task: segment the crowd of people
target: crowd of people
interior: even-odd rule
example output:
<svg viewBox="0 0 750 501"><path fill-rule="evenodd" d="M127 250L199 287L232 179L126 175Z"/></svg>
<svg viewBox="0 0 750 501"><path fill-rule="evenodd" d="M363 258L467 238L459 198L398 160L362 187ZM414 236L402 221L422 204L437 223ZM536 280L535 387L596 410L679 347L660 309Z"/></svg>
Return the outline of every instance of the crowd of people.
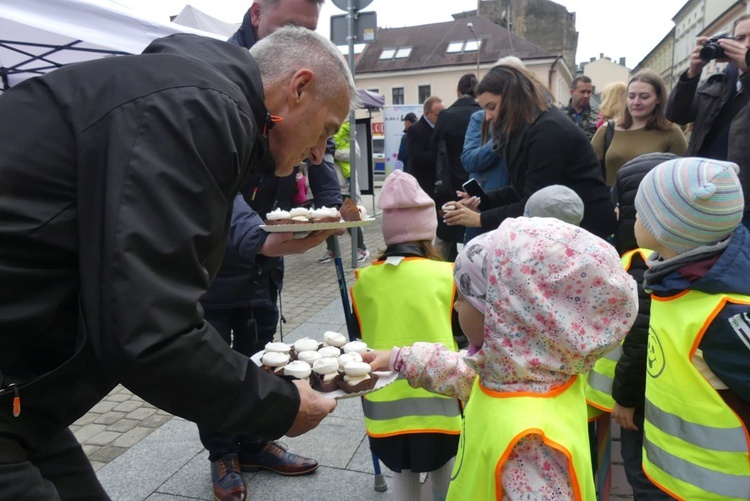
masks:
<svg viewBox="0 0 750 501"><path fill-rule="evenodd" d="M422 116L407 115L398 169L386 178L379 200L386 248L360 271L350 291L355 317L348 327L373 349L362 357L374 368L397 371L403 378L366 397L363 414L372 452L394 473L390 496L396 501L420 499L420 474L429 473L432 499L602 499L601 464L592 461L592 444L604 430L586 425L597 409L621 425L624 468L636 499L750 499L750 311L748 210L750 14L738 18L732 36L718 40L726 70L701 82L705 38L699 36L687 69L670 93L659 75L647 69L604 89L600 114L590 104L593 82L583 75L572 80L568 106L556 107L549 90L516 57L503 58L480 80L472 73L461 76L452 105L433 95L424 100ZM282 475L311 475L319 463L291 452L276 440L309 432L336 408L336 401L316 393L305 380L291 381L263 372L248 358L275 338L286 255L302 253L330 241L322 263L332 260L334 230L311 232L305 237L262 231L264 213L295 205L338 206L359 194L349 186L352 153L347 116L358 103L353 77L335 45L314 32L323 0L254 0L237 33L226 42L184 34L156 40L140 55L76 64L24 82L0 96L0 114L19 118L0 124L0 465L0 499L109 499L69 426L119 383L164 410L195 422L208 455L215 499L243 501L250 495L242 473L263 468ZM359 233L360 262L371 256ZM693 124L688 141L682 126Z"/></svg>

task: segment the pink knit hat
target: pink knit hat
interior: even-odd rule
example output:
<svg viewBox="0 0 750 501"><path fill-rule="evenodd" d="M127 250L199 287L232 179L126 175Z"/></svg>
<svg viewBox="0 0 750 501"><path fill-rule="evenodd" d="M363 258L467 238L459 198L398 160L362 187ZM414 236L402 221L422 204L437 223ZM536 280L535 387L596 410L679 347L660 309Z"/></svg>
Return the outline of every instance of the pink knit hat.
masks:
<svg viewBox="0 0 750 501"><path fill-rule="evenodd" d="M394 170L386 179L381 190L378 207L383 210L382 231L387 245L423 240L432 241L436 237L437 221L437 215L434 202L420 187L416 179L411 175L399 170Z"/></svg>

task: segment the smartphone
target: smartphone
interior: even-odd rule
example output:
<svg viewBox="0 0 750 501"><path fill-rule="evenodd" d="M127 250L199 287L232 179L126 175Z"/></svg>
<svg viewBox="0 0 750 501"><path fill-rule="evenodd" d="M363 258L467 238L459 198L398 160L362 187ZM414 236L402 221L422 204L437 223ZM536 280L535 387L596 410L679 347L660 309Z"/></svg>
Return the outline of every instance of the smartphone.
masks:
<svg viewBox="0 0 750 501"><path fill-rule="evenodd" d="M462 187L465 192L470 196L480 197L480 198L484 197L485 193L478 181L475 179L471 179L463 183Z"/></svg>

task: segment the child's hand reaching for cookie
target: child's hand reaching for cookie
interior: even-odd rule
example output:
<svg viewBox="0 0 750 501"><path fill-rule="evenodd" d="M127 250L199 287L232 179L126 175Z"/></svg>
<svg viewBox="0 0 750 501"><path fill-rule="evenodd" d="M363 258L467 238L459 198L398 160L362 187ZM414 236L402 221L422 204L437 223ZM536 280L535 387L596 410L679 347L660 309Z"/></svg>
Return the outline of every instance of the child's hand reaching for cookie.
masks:
<svg viewBox="0 0 750 501"><path fill-rule="evenodd" d="M391 351L385 350L377 350L373 351L368 351L362 354L363 362L370 364L373 371L380 371L389 370L389 362L391 354Z"/></svg>

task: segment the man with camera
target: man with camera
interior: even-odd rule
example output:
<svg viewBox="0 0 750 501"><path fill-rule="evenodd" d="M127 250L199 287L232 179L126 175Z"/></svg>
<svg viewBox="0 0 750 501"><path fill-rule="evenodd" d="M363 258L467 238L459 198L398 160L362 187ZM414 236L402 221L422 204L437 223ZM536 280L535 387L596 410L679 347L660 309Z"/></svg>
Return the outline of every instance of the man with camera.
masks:
<svg viewBox="0 0 750 501"><path fill-rule="evenodd" d="M748 104L750 97L750 75L747 58L750 47L750 13L735 20L733 36L721 35L712 38L698 37L696 47L692 50L688 69L680 77L670 95L665 114L669 120L683 125L693 121L693 127L686 156L696 156L733 161L740 166L740 176L745 197L745 215L742 222L750 228L750 151L746 139L750 133L750 108ZM713 59L729 63L724 72L710 77L699 87L700 76L705 66Z"/></svg>

